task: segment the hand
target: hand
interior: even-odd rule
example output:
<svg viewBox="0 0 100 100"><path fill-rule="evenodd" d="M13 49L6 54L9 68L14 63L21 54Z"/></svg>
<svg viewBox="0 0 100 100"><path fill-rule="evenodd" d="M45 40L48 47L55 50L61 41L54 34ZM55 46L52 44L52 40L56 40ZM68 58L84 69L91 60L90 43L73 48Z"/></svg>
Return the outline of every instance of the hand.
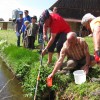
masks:
<svg viewBox="0 0 100 100"><path fill-rule="evenodd" d="M87 73L88 75L89 67L88 65L84 65L81 69L85 71L86 75Z"/></svg>
<svg viewBox="0 0 100 100"><path fill-rule="evenodd" d="M52 73L47 77L49 78L53 78L54 75Z"/></svg>
<svg viewBox="0 0 100 100"><path fill-rule="evenodd" d="M47 36L45 35L43 35L43 39L46 40L47 38Z"/></svg>
<svg viewBox="0 0 100 100"><path fill-rule="evenodd" d="M42 51L42 56L44 56L45 55L47 50L45 49L43 50Z"/></svg>
<svg viewBox="0 0 100 100"><path fill-rule="evenodd" d="M20 35L22 32L21 28L19 31Z"/></svg>

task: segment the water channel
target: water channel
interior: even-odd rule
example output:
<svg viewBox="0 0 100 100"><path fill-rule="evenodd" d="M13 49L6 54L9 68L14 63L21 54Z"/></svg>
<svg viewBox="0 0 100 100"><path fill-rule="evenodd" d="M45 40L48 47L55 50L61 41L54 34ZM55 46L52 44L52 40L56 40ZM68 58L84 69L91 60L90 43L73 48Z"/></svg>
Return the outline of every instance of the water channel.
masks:
<svg viewBox="0 0 100 100"><path fill-rule="evenodd" d="M14 76L11 71L7 68L6 64L3 62L1 58L0 59L0 100L31 100L33 99L26 98L25 99L24 94L21 87L20 81L15 77Z"/></svg>

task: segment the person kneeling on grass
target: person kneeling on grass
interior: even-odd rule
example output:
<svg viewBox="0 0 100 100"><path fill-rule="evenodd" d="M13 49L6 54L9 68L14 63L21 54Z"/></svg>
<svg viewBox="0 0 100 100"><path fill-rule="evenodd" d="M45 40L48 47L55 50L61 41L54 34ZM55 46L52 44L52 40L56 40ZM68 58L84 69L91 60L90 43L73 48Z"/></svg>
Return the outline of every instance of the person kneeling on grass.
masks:
<svg viewBox="0 0 100 100"><path fill-rule="evenodd" d="M61 72L62 70L65 74L66 73L68 68L71 69L69 68L73 69L77 69L78 67L86 72L87 75L88 72L90 67L94 65L96 63L93 56L89 54L89 51L88 46L84 39L80 37L77 37L76 33L74 32L69 32L67 36L67 39L63 45L63 46L60 52L60 56L54 67L53 71L52 72L48 77L48 78L52 78L57 71L62 65L63 61L66 55L67 57L66 67L62 68Z"/></svg>

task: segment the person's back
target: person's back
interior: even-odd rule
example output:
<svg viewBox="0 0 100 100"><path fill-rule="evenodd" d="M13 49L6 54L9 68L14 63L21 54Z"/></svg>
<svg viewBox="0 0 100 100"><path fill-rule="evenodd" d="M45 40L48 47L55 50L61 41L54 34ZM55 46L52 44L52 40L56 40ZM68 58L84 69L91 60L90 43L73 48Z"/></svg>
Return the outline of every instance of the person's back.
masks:
<svg viewBox="0 0 100 100"><path fill-rule="evenodd" d="M65 42L63 47L65 48L67 52L67 56L68 58L72 58L76 60L79 60L85 57L85 51L87 47L88 49L88 46L84 39L85 38L77 37L77 43L74 45L69 45L68 41Z"/></svg>
<svg viewBox="0 0 100 100"><path fill-rule="evenodd" d="M51 22L50 26L52 34L53 33L58 33L63 32L68 33L70 31L70 27L68 23L59 15L55 13L52 13L50 14L51 18Z"/></svg>

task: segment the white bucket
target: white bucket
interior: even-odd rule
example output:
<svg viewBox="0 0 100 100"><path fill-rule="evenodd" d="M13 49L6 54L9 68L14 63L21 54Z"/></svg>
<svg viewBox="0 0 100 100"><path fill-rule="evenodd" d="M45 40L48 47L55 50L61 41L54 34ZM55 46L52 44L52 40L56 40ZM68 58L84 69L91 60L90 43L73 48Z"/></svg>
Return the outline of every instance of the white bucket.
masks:
<svg viewBox="0 0 100 100"><path fill-rule="evenodd" d="M85 82L86 80L86 72L85 74L84 70L77 70L73 72L76 85L77 84L81 84Z"/></svg>

